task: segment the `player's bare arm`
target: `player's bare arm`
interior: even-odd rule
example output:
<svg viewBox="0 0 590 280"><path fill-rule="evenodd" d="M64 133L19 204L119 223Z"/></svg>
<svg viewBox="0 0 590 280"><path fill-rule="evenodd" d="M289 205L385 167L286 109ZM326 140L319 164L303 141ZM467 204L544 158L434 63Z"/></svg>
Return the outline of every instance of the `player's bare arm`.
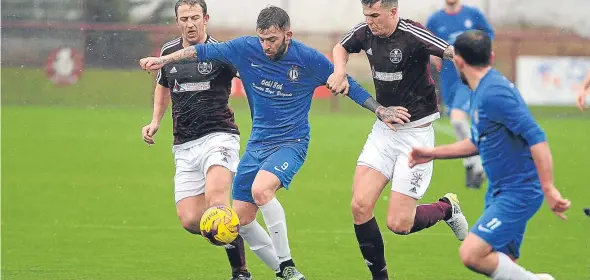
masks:
<svg viewBox="0 0 590 280"><path fill-rule="evenodd" d="M164 56L158 57L148 57L140 59L140 66L145 70L158 70L165 65L170 63L177 62L187 59L196 58L197 54L196 51L196 47L190 46L170 54Z"/></svg>
<svg viewBox="0 0 590 280"><path fill-rule="evenodd" d="M548 143L546 142L541 142L530 147L531 154L537 170L542 189L545 195L546 200L551 210L559 217L565 220L567 218L563 213L570 208L571 202L567 199L563 198L560 193L554 185L553 168L552 158Z"/></svg>
<svg viewBox="0 0 590 280"><path fill-rule="evenodd" d="M347 79L347 75L346 65L349 58L349 54L343 46L338 42L333 49L334 73L329 76L326 86L335 94L340 93L347 96L350 86Z"/></svg>
<svg viewBox="0 0 590 280"><path fill-rule="evenodd" d="M584 81L582 83L580 89L578 93L576 102L579 109L583 111L583 110L587 108L586 104L585 103L588 90L590 90L590 70L589 70Z"/></svg>
<svg viewBox="0 0 590 280"><path fill-rule="evenodd" d="M463 158L473 156L479 154L477 147L468 139L464 139L464 140L447 145L439 146L434 148L416 147L413 148L409 155L409 166L413 167L419 164L423 164L436 159L452 159Z"/></svg>
<svg viewBox="0 0 590 280"><path fill-rule="evenodd" d="M152 121L147 125L143 127L142 132L143 140L149 145L155 144L154 137L159 128L161 120L168 107L170 100L170 90L167 88L157 83L154 93L154 103Z"/></svg>
<svg viewBox="0 0 590 280"><path fill-rule="evenodd" d="M373 97L369 97L363 104L362 106L375 113L380 120L387 124L388 127L394 130L398 130L392 125L396 123L402 125L409 122L411 116L406 108L398 106L385 107L379 104Z"/></svg>

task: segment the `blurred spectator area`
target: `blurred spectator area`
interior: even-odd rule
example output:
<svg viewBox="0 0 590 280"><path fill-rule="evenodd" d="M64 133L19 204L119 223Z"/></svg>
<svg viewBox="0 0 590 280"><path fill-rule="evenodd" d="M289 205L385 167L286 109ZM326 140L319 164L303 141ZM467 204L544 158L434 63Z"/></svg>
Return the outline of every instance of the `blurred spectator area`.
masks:
<svg viewBox="0 0 590 280"><path fill-rule="evenodd" d="M70 46L84 53L86 66L92 68L122 68L137 69L137 61L140 57L156 54L163 43L178 36L178 32L173 22L163 22L156 17L151 23L138 24L130 23L129 16L135 4L142 3L142 0L123 1L115 0L87 1L83 0L2 0L2 65L10 67L44 67L48 55L53 49L62 46ZM569 31L549 28L496 27L495 54L496 52L495 66L514 81L516 74L515 64L518 55L575 56L590 56L590 38L584 38ZM321 50L329 56L333 46L346 31L313 33L294 31L295 38ZM351 74L361 79L370 78L370 73L365 54L352 55L349 69ZM228 40L237 36L254 34L254 28L236 29L227 29L212 25L209 33L221 40ZM159 13L155 10L149 13Z"/></svg>

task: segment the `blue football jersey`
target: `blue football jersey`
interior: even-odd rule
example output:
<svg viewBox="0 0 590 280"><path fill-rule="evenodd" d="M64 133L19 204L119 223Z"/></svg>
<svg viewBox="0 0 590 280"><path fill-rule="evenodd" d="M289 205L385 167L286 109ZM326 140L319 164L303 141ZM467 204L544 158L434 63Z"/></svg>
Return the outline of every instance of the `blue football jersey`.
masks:
<svg viewBox="0 0 590 280"><path fill-rule="evenodd" d="M250 36L244 36L226 42L215 44L199 44L195 46L198 60L203 61L215 60L231 64L237 69L245 89L251 111L252 123L252 130L248 146L253 149L286 141L291 141L301 139L309 139L310 126L308 116L314 91L318 86L324 85L334 69L333 64L320 52L293 39L286 53L279 60L271 60L265 55L258 37ZM359 104L363 104L371 95L351 78L347 77L350 84L349 97Z"/></svg>
<svg viewBox="0 0 590 280"><path fill-rule="evenodd" d="M475 8L463 5L458 13L454 14L449 14L443 9L436 12L428 19L426 27L438 37L453 45L457 37L466 31L475 29L485 31L493 40L494 36L494 31L481 12ZM454 82L460 79L452 61L444 60L441 72L441 78L445 83Z"/></svg>
<svg viewBox="0 0 590 280"><path fill-rule="evenodd" d="M471 132L471 140L478 149L480 154L484 169L489 181L489 187L488 192L494 193L499 190L542 192L538 175L530 150L530 146L546 141L546 136L531 114L526 103L513 83L496 70L492 68L481 80L476 90L472 93L470 115L472 121Z"/></svg>

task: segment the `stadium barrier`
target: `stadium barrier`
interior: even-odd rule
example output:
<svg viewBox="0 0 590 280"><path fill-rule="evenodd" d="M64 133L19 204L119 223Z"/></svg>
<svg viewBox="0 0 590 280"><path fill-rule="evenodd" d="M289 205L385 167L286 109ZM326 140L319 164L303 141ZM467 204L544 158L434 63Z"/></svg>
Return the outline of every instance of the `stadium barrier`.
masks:
<svg viewBox="0 0 590 280"><path fill-rule="evenodd" d="M3 30L2 41L3 71L9 71L10 67L27 68L44 68L50 54L60 47L66 46L82 54L85 68L99 69L105 71L112 69L138 69L137 61L140 57L158 54L160 46L167 41L177 37L178 31L175 25L147 25L100 23L94 24L75 22L26 21L3 20L1 24ZM494 45L496 56L494 63L496 67L513 81L518 79L518 62L520 56L583 56L590 57L590 40L562 30L532 29L523 30L497 29ZM333 46L344 32L320 33L299 33L295 30L295 38L310 45L326 54L330 54ZM370 84L371 74L366 57L362 54L351 55L349 62L349 74L365 84ZM219 40L227 40L241 35L254 34L253 30L223 29L212 27L209 32ZM331 94L324 86L316 90L314 98L330 98ZM243 87L237 79L233 84L233 96L243 96ZM337 99L333 97L333 109L337 110Z"/></svg>

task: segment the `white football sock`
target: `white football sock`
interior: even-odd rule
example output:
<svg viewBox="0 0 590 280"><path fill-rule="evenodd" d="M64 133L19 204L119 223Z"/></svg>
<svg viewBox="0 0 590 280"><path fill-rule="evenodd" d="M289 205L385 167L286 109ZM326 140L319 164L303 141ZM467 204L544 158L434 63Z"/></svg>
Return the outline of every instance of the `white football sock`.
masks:
<svg viewBox="0 0 590 280"><path fill-rule="evenodd" d="M239 233L242 237L247 243L252 251L270 268L274 271L278 273L280 263L274 248L271 240L268 234L264 229L257 221L258 220L253 220L252 222L246 225L241 226Z"/></svg>
<svg viewBox="0 0 590 280"><path fill-rule="evenodd" d="M520 266L516 263L511 260L508 256L503 253L497 252L498 256L499 256L498 265L495 271L491 275L490 277L495 280L540 280L536 275Z"/></svg>
<svg viewBox="0 0 590 280"><path fill-rule="evenodd" d="M275 197L265 205L259 206L274 246L280 262L286 261L292 259L289 246L287 232L285 213L283 208L279 201Z"/></svg>

